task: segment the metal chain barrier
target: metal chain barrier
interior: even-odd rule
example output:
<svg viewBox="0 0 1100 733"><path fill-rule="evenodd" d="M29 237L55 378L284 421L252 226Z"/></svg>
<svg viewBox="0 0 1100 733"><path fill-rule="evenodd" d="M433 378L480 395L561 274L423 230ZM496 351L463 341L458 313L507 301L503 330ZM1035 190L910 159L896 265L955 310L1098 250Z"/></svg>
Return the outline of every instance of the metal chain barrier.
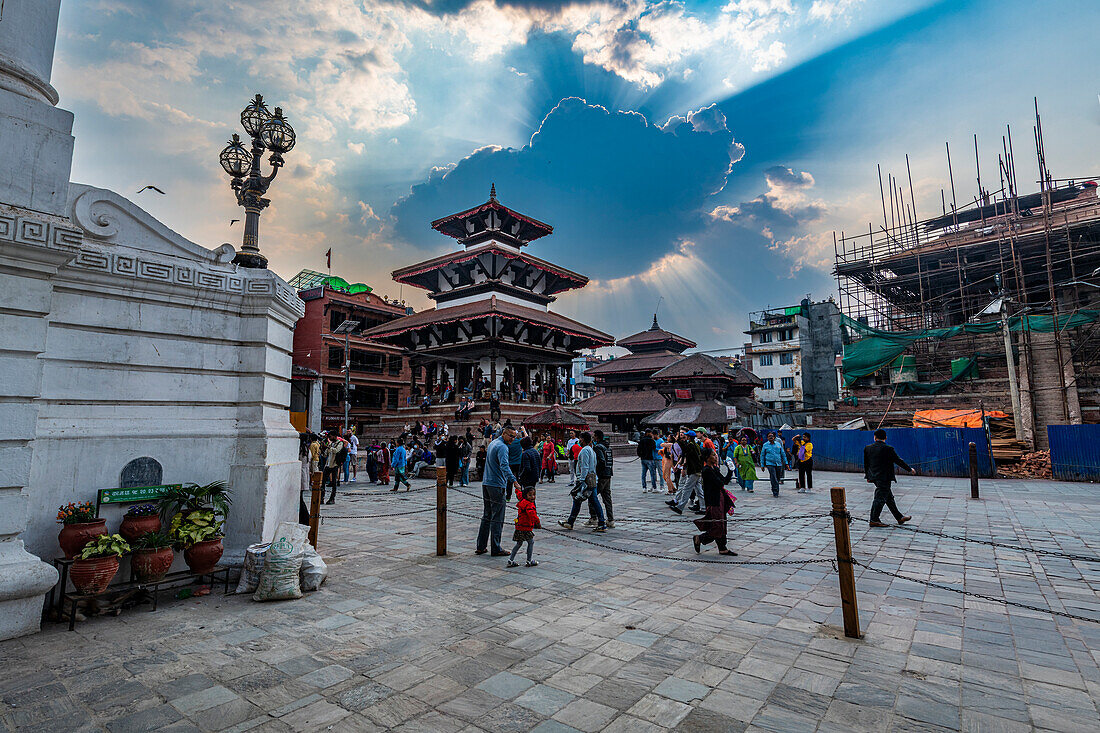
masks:
<svg viewBox="0 0 1100 733"><path fill-rule="evenodd" d="M865 563L852 559L850 563L876 573L939 589L1006 605L1076 620L1094 623L1100 623L1100 619L1091 618L1047 608L1029 605L997 597L964 590L959 588L921 579L906 576L871 566Z"/></svg>
<svg viewBox="0 0 1100 733"><path fill-rule="evenodd" d="M431 511L435 511L435 506L430 507L400 512L382 514L368 515L321 515L321 523L323 524L325 519L338 520L355 519L381 518L403 516L421 513Z"/></svg>
<svg viewBox="0 0 1100 733"><path fill-rule="evenodd" d="M897 525L897 528L911 532L940 537L1001 548L1057 557L1078 561L1100 563L1100 557L1094 557L1044 549L1006 544L994 541L956 535L946 534L904 525ZM855 517L861 521L869 523L869 518Z"/></svg>

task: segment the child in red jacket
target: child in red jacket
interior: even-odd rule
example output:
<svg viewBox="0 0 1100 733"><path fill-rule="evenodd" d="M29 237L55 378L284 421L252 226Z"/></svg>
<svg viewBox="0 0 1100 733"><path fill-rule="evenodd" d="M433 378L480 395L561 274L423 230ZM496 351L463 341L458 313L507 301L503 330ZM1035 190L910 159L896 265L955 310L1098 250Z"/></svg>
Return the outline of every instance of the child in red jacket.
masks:
<svg viewBox="0 0 1100 733"><path fill-rule="evenodd" d="M518 567L515 557L525 541L527 544L527 556L526 567L538 566L538 562L533 560L533 551L534 529L541 529L541 522L536 512L535 500L536 492L534 487L524 487L522 491L522 497L517 505L518 515L515 521L515 528L513 539L515 544L506 567Z"/></svg>

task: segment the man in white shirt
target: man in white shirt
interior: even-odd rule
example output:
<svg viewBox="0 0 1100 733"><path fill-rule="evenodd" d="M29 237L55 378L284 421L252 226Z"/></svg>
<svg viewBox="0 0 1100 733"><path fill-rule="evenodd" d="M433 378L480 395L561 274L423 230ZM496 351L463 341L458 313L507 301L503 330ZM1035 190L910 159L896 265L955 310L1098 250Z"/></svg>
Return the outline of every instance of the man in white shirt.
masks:
<svg viewBox="0 0 1100 733"><path fill-rule="evenodd" d="M344 478L345 482L355 482L357 479L357 456L359 440L352 430L349 429L345 434L345 438L348 442L348 456L345 462L344 469ZM349 466L350 468L351 477L349 479Z"/></svg>
<svg viewBox="0 0 1100 733"><path fill-rule="evenodd" d="M570 483L572 484L576 482L575 472L576 464L573 454L573 446L579 442L573 430L566 432L566 441L565 448L567 460L570 471Z"/></svg>

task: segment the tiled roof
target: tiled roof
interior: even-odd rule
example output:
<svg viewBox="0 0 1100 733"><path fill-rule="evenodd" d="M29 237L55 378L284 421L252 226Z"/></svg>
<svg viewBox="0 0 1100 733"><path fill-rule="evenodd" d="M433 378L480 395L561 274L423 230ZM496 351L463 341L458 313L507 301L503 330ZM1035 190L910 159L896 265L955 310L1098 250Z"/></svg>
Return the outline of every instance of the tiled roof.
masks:
<svg viewBox="0 0 1100 733"><path fill-rule="evenodd" d="M523 424L527 426L539 426L562 425L582 429L587 429L589 425L588 420L582 415L575 411L559 405L554 405L547 409L523 419Z"/></svg>
<svg viewBox="0 0 1100 733"><path fill-rule="evenodd" d="M591 341L596 346L609 346L613 341L611 336L566 317L555 313L522 306L493 297L485 300L449 307L426 310L376 326L363 332L361 336L368 338L381 339L392 337L433 324L451 323L491 315L496 315L550 328Z"/></svg>
<svg viewBox="0 0 1100 733"><path fill-rule="evenodd" d="M666 398L654 390L643 390L641 391L622 391L601 393L582 401L577 405L577 409L589 414L647 414L666 407Z"/></svg>
<svg viewBox="0 0 1100 733"><path fill-rule="evenodd" d="M606 361L585 371L585 376L601 376L631 372L654 372L672 364L684 358L681 354L666 350L662 350L658 352L638 354L630 354Z"/></svg>
<svg viewBox="0 0 1100 733"><path fill-rule="evenodd" d="M667 407L647 416L642 420L642 424L675 426L718 425L730 423L740 423L749 415L763 412L762 405L756 401L746 398L735 398L730 400L704 400L684 402L675 402ZM737 410L737 419L731 420L726 417L726 406L735 406Z"/></svg>
<svg viewBox="0 0 1100 733"><path fill-rule="evenodd" d="M428 260L392 271L392 278L398 282L406 283L419 287L425 287L414 280L418 275L437 270L449 264L456 264L472 260L483 254L490 253L505 255L554 274L565 280L575 283L575 287L583 287L590 280L585 276L523 252L519 253L508 251L498 246L489 246L460 251L450 252Z"/></svg>
<svg viewBox="0 0 1100 733"><path fill-rule="evenodd" d="M683 337L660 328L655 314L652 326L648 330L625 337L617 342L618 346L633 350L638 347L653 346L664 344L682 346L681 353L684 349L696 347L696 343Z"/></svg>
<svg viewBox="0 0 1100 733"><path fill-rule="evenodd" d="M700 377L723 377L728 378L739 384L751 384L755 386L763 386L762 380L752 373L740 367L733 367L726 363L709 355L699 353L690 355L652 375L654 380Z"/></svg>

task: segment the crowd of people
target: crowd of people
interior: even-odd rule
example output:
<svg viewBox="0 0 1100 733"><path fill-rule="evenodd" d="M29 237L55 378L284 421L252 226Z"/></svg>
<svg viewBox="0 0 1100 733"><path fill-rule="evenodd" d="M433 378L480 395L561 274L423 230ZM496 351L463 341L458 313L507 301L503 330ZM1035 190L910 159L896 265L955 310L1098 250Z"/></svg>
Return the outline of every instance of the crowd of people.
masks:
<svg viewBox="0 0 1100 733"><path fill-rule="evenodd" d="M568 517L557 524L571 532L586 504L589 516L583 524L599 534L615 527L612 487L614 456L610 441L601 430L539 435L500 420L482 420L476 431L468 426L464 435L451 435L447 424L414 422L393 441L373 441L366 447L365 466L370 482L388 486L393 472L393 491L412 488L408 476L418 476L425 466L445 465L447 485L469 487L471 466L482 479L483 510L474 553L509 557L508 567L517 567L516 554L527 545L527 567L539 564L533 558L534 532L542 527L536 508L536 485L556 482L559 460L568 465L571 505ZM736 498L726 487L734 481L744 491L753 494L759 468L766 472L773 496L778 498L788 470L796 473L795 486L800 493L813 491L813 444L809 432L794 436L788 447L780 430L761 436L751 429L721 433L704 428L682 428L672 431L650 428L636 435L636 453L641 465L641 493L665 493L667 507L678 516L689 510L699 516L693 521L700 532L691 537L696 553L712 542L721 555L737 555L727 545L727 517L733 514ZM356 436L351 432L309 435L310 470L323 472L325 485L332 487L327 504L334 503L340 480L356 482L360 444ZM865 479L876 487L871 513L871 527L887 526L879 520L882 508L888 508L900 524L911 520L898 509L890 487L896 479L895 466L912 471L885 442L886 432L879 430L865 452ZM517 501L513 549L509 553L501 546L506 507L514 495Z"/></svg>
<svg viewBox="0 0 1100 733"><path fill-rule="evenodd" d="M504 368L498 385L494 388L491 379L477 366L470 380L460 388L452 384L445 372L440 380L425 388L417 384L413 390L413 403L418 404L422 413L427 413L433 405L457 402L456 419L467 420L477 398L498 402L501 398L518 402L534 402L566 404L570 399L564 382L551 376L544 379L540 372L534 372L530 379L519 379L508 366Z"/></svg>

